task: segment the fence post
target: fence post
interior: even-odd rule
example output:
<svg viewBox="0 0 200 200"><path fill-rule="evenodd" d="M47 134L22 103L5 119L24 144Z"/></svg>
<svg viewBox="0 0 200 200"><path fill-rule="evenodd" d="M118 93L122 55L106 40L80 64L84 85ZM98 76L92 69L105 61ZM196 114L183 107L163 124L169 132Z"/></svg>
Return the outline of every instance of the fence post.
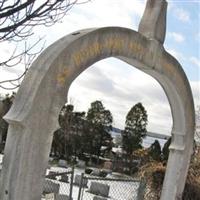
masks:
<svg viewBox="0 0 200 200"><path fill-rule="evenodd" d="M74 164L72 167L71 176L70 185L70 189L69 200L72 200L73 184L74 176Z"/></svg>
<svg viewBox="0 0 200 200"><path fill-rule="evenodd" d="M78 200L80 200L81 196L82 187L84 175L84 173L81 173L81 178L80 183L78 196Z"/></svg>
<svg viewBox="0 0 200 200"><path fill-rule="evenodd" d="M145 191L146 187L146 183L144 179L141 179L139 185L138 189L137 200L143 200L144 198Z"/></svg>

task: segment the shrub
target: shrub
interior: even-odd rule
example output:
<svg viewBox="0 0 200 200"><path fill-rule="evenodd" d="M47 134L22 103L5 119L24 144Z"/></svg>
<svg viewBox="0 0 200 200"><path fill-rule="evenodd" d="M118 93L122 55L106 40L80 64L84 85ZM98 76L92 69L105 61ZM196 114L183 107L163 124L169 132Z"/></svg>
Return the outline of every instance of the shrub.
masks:
<svg viewBox="0 0 200 200"><path fill-rule="evenodd" d="M184 191L182 200L199 200L200 198L200 187L199 183L196 182L198 181L193 180L191 183L191 181L186 183Z"/></svg>

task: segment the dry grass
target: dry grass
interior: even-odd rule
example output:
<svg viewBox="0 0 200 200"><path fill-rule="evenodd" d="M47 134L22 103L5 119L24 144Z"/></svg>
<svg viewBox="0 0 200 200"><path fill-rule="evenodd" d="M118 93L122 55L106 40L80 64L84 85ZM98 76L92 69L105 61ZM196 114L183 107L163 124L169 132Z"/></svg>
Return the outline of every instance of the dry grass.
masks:
<svg viewBox="0 0 200 200"><path fill-rule="evenodd" d="M143 165L140 169L137 175L142 178L146 179L146 186L147 184L145 195L145 200L159 200L160 198L162 187L163 182L166 168L166 166L164 166L162 162L150 161ZM200 147L199 150L195 152L191 162L187 179L185 189L184 191L182 200L200 200Z"/></svg>

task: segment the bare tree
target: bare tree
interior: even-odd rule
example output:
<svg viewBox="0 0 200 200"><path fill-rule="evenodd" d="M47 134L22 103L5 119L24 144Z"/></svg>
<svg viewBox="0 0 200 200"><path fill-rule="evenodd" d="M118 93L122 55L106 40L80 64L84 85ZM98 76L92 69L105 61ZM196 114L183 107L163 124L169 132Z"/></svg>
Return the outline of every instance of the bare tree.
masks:
<svg viewBox="0 0 200 200"><path fill-rule="evenodd" d="M24 42L24 48L19 51L16 45L12 53L4 60L0 60L0 67L10 68L20 64L24 66L23 72L16 78L8 80L0 80L0 87L4 89L10 89L12 90L18 87L22 78L23 78L34 58L42 51L44 45L39 49L35 47L41 42L43 38L40 38L32 44L28 46L27 39L33 35L33 28L40 25L47 26L51 26L62 19L66 14L74 5L86 3L91 0L0 0L0 43L6 42L13 43L20 43L20 47L22 46L20 42ZM38 51L34 52L34 47Z"/></svg>

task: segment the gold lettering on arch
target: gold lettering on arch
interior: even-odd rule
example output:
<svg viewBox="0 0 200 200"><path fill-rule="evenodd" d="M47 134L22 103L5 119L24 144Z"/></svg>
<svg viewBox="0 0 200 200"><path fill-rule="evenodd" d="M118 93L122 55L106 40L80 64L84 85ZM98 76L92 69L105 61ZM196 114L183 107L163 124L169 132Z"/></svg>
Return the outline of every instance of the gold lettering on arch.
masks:
<svg viewBox="0 0 200 200"><path fill-rule="evenodd" d="M146 50L142 45L135 41L132 41L128 43L128 41L120 37L109 37L103 42L95 42L90 45L86 48L85 49L81 49L75 52L72 56L72 61L73 61L75 66L79 66L83 64L89 59L99 55L103 50L110 50L114 52L119 52L119 53L126 48L127 48L127 42L128 44L128 49L133 55L138 54L144 55L147 51ZM69 70L65 69L57 76L57 82L61 85L63 85Z"/></svg>

